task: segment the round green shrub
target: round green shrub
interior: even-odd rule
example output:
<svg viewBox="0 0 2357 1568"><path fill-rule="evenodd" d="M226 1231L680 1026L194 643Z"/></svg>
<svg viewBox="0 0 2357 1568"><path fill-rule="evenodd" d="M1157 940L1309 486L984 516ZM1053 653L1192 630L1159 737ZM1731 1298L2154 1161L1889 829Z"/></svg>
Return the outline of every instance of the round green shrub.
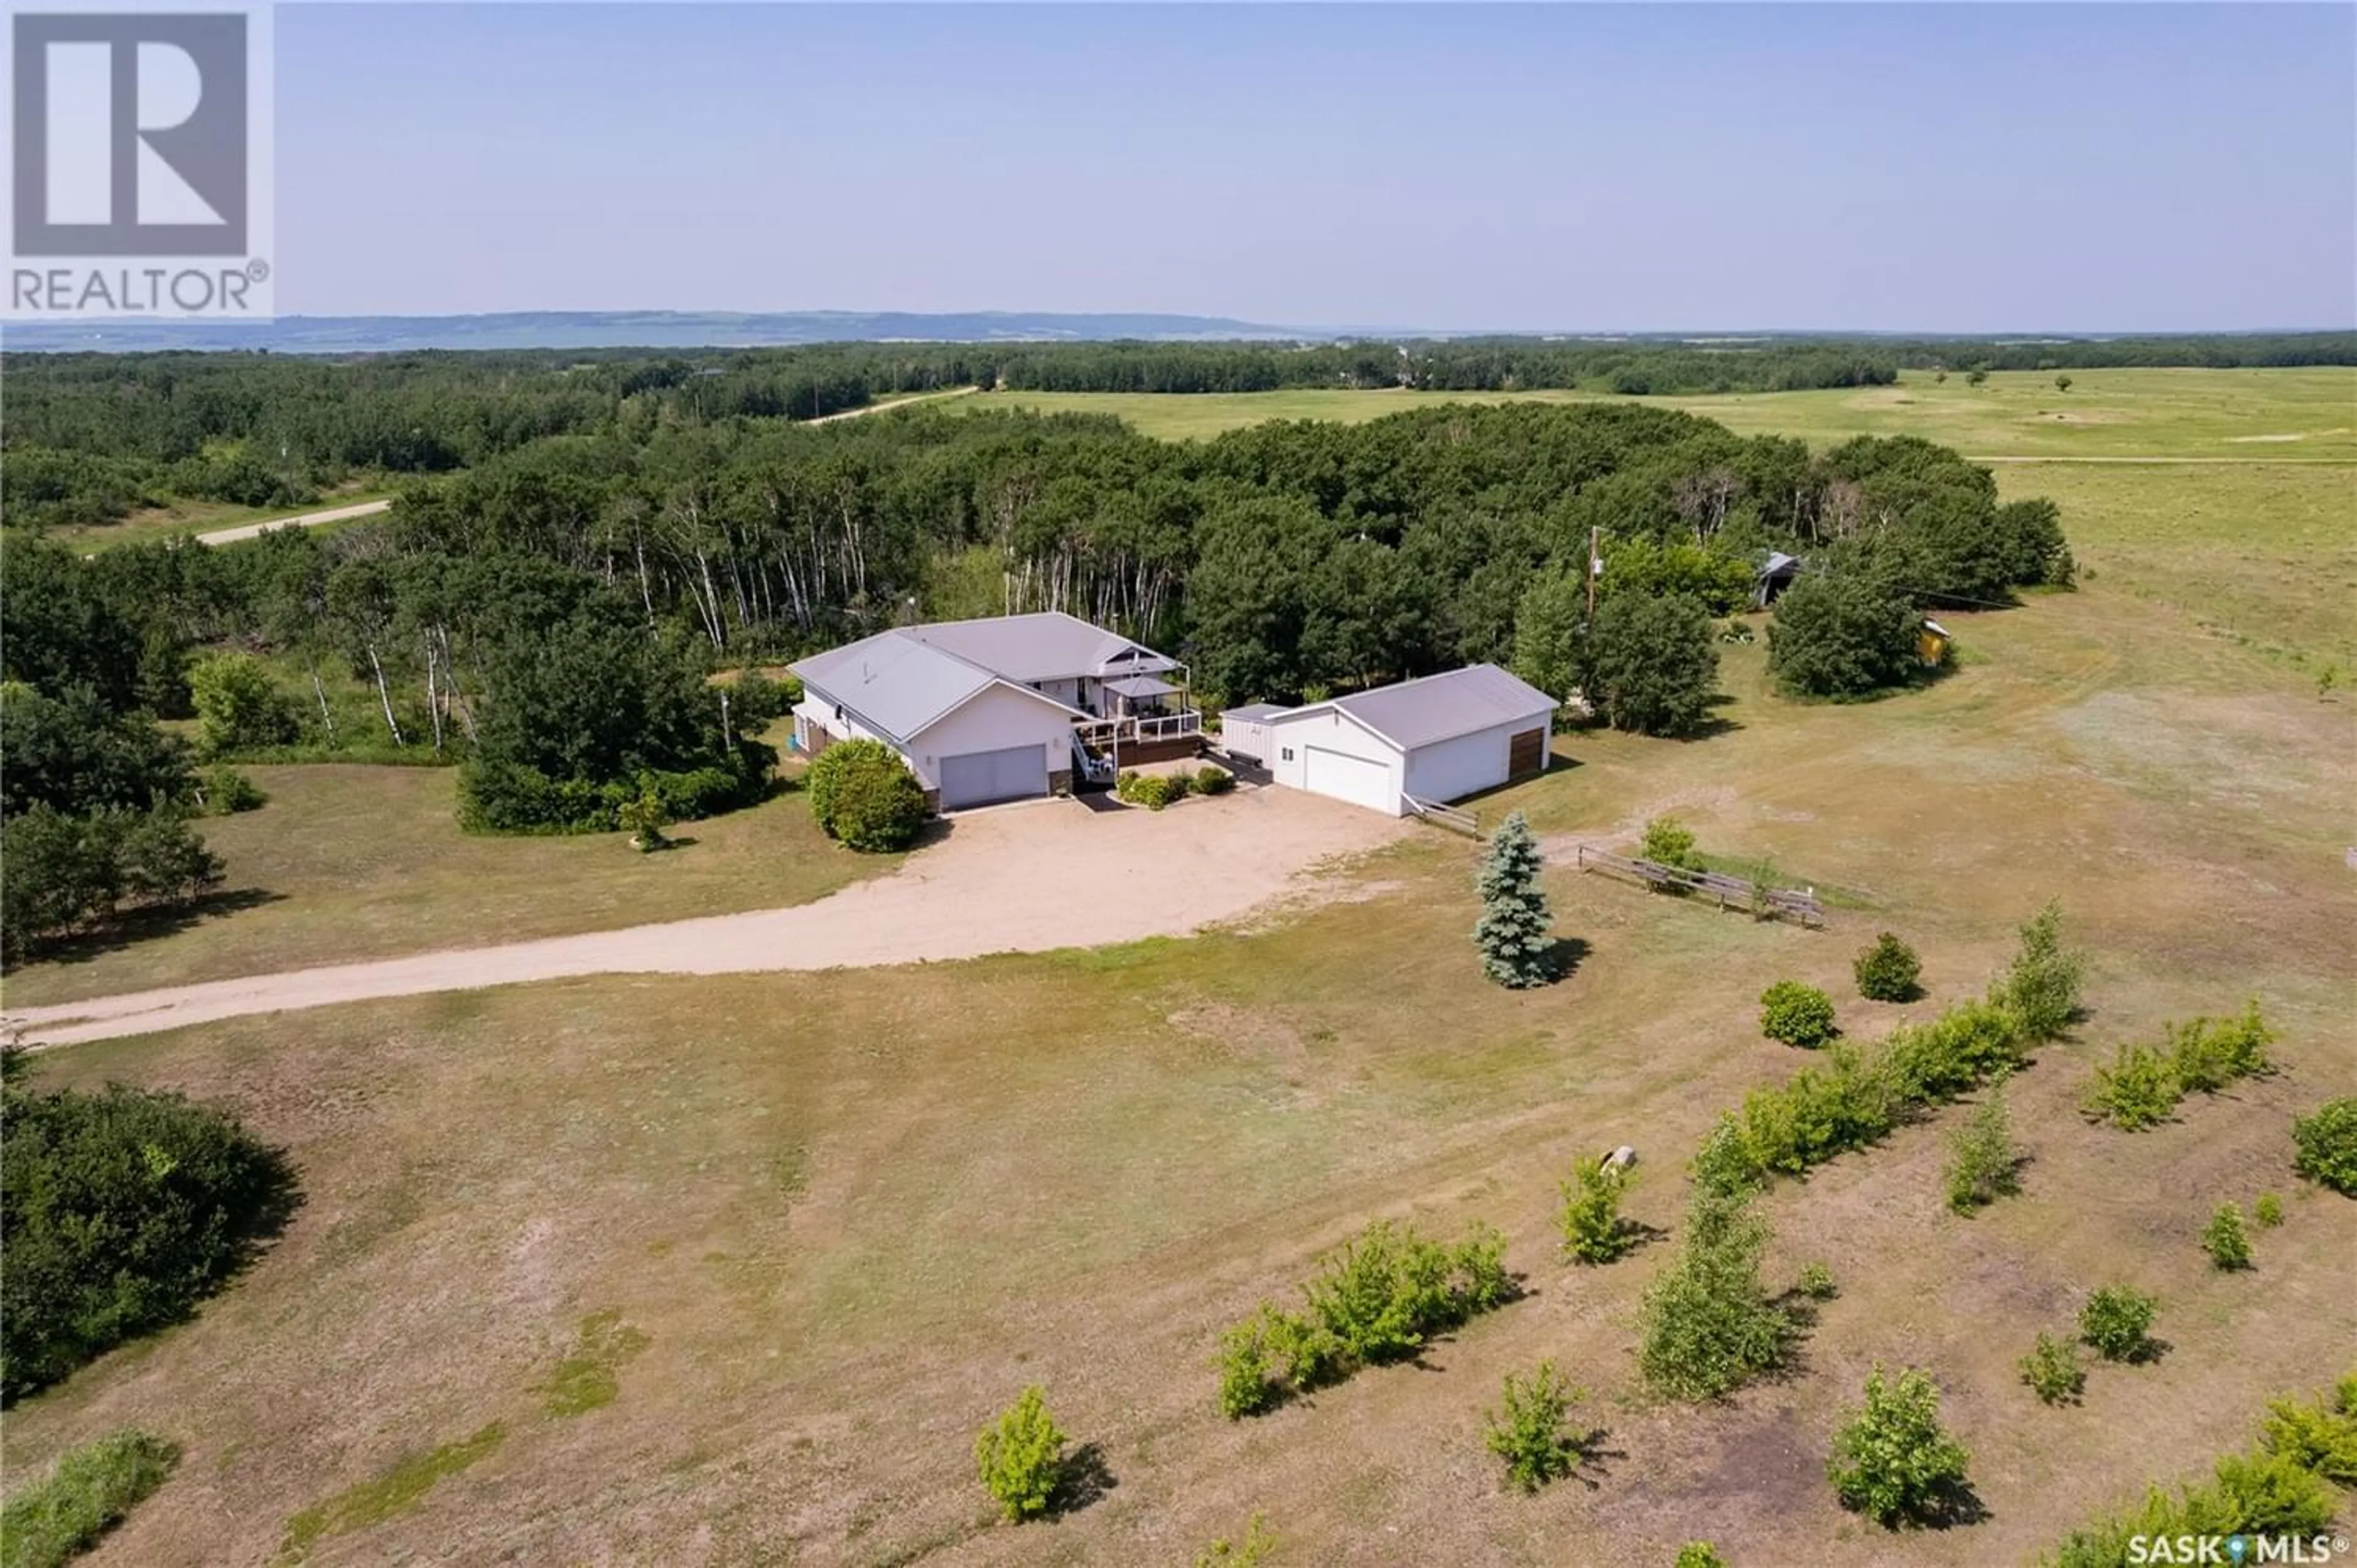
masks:
<svg viewBox="0 0 2357 1568"><path fill-rule="evenodd" d="M2107 1360L2132 1362L2144 1359L2153 1352L2149 1334L2158 1306L2155 1297L2127 1287L2103 1287L2094 1291L2083 1307L2078 1320L2082 1338Z"/></svg>
<svg viewBox="0 0 2357 1568"><path fill-rule="evenodd" d="M1836 1036L1834 1005L1824 991L1788 979L1773 983L1761 994L1761 1030L1768 1038L1803 1048L1816 1048Z"/></svg>
<svg viewBox="0 0 2357 1568"><path fill-rule="evenodd" d="M0 1314L7 1326L0 1349L0 1399L10 1401L58 1380L120 1342L180 1319L235 1273L296 1201L293 1174L285 1160L224 1113L169 1093L112 1086L102 1092L31 1092L12 1083L5 1089L5 1142L0 1148L0 1205L5 1205L6 1267L0 1274Z"/></svg>
<svg viewBox="0 0 2357 1568"><path fill-rule="evenodd" d="M1853 698L1909 683L1917 670L1917 635L1921 618L1906 598L1871 575L1850 570L1805 573L1779 598L1769 632L1770 672L1786 694L1813 698Z"/></svg>
<svg viewBox="0 0 2357 1568"><path fill-rule="evenodd" d="M896 751L877 740L857 739L830 744L812 764L806 780L813 815L822 830L851 849L866 852L890 852L908 848L921 832L929 811L922 788Z"/></svg>
<svg viewBox="0 0 2357 1568"><path fill-rule="evenodd" d="M1703 869L1695 851L1695 836L1674 817L1662 816L1651 820L1645 825L1638 857L1656 864L1680 869L1692 870Z"/></svg>
<svg viewBox="0 0 2357 1568"><path fill-rule="evenodd" d="M210 815L236 814L258 809L267 802L267 794L246 775L226 766L216 766L205 771L199 780L198 790L204 810Z"/></svg>
<svg viewBox="0 0 2357 1568"><path fill-rule="evenodd" d="M2030 1352L2018 1363L2020 1378L2046 1405L2058 1405L2079 1402L2087 1379L2075 1344L2040 1332Z"/></svg>
<svg viewBox="0 0 2357 1568"><path fill-rule="evenodd" d="M2297 1120L2294 1131L2296 1152L2294 1168L2298 1175L2345 1196L2357 1197L2357 1096L2329 1101L2309 1116Z"/></svg>
<svg viewBox="0 0 2357 1568"><path fill-rule="evenodd" d="M1867 1380L1864 1407L1837 1433L1828 1469L1843 1506L1866 1513L1889 1529L1904 1522L1930 1522L1941 1519L1960 1498L1966 1485L1967 1452L1946 1433L1938 1420L1939 1391L1924 1373L1910 1369L1889 1380L1878 1366Z"/></svg>
<svg viewBox="0 0 2357 1568"><path fill-rule="evenodd" d="M1920 960L1915 950L1893 933L1887 931L1880 933L1874 944L1859 952L1854 963L1854 974L1860 994L1867 1000L1894 1003L1907 1003L1920 994Z"/></svg>
<svg viewBox="0 0 2357 1568"><path fill-rule="evenodd" d="M977 1436L974 1452L979 1477L1008 1520L1017 1523L1048 1513L1063 1474L1066 1437L1045 1407L1043 1391L1036 1385L1027 1388L1017 1402Z"/></svg>
<svg viewBox="0 0 2357 1568"><path fill-rule="evenodd" d="M2228 1203L2218 1207L2202 1233L2202 1245L2215 1269L2223 1272L2245 1270L2253 1266L2252 1253L2241 1209L2238 1205Z"/></svg>

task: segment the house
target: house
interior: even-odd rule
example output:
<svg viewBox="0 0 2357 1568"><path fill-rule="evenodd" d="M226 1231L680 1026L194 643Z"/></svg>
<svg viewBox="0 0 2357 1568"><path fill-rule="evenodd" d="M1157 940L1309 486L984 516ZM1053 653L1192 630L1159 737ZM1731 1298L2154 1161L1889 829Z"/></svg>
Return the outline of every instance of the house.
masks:
<svg viewBox="0 0 2357 1568"><path fill-rule="evenodd" d="M792 664L805 692L793 714L795 749L813 757L837 740L872 737L896 749L919 779L936 811L1070 790L1075 770L1107 780L1120 764L1193 754L1200 747L1200 716L1188 703L1185 667L1178 661L1070 615L1049 612L914 626L888 630Z"/></svg>
<svg viewBox="0 0 2357 1568"><path fill-rule="evenodd" d="M1539 773L1548 765L1547 741L1556 700L1494 665L1483 663L1289 709L1265 711L1258 706L1222 714L1223 733L1265 748L1260 757L1278 783L1333 797L1396 817L1409 813L1412 801L1443 803Z"/></svg>
<svg viewBox="0 0 2357 1568"><path fill-rule="evenodd" d="M1791 585L1805 564L1801 558L1779 552L1769 552L1755 573L1752 597L1755 608L1768 608Z"/></svg>

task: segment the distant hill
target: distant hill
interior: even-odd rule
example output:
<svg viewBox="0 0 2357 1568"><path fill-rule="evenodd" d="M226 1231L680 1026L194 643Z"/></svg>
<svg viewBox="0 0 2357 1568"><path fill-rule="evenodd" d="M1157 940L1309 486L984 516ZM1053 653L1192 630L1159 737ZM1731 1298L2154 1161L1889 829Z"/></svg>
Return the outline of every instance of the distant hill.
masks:
<svg viewBox="0 0 2357 1568"><path fill-rule="evenodd" d="M0 348L18 351L135 351L242 349L328 354L392 350L768 347L832 342L902 340L932 342L1159 340L1286 340L1334 334L1232 319L1173 314L1087 314L993 312L944 314L820 311L773 314L647 311L643 312L523 312L448 317L283 317L266 323L129 321L83 326L12 325L0 333Z"/></svg>

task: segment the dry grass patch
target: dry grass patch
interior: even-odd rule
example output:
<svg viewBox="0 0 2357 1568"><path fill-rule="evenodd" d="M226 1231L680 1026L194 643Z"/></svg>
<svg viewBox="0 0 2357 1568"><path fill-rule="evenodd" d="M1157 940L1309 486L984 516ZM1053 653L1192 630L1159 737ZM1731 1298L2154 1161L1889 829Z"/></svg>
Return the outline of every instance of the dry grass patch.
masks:
<svg viewBox="0 0 2357 1568"><path fill-rule="evenodd" d="M202 822L199 832L228 864L228 882L203 914L164 934L91 946L20 968L5 983L10 1005L39 1005L178 983L809 902L852 882L892 869L901 857L855 854L823 839L800 793L683 827L671 835L678 847L653 856L632 853L620 834L509 838L466 835L455 821L455 772L445 768L311 764L246 768L271 798L260 811Z"/></svg>

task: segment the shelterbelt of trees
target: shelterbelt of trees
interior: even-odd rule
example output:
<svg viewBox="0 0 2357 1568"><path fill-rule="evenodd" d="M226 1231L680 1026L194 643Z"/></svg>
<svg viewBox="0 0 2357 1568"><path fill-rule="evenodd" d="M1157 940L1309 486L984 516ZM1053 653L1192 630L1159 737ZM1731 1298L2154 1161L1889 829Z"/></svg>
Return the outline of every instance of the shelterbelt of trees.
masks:
<svg viewBox="0 0 2357 1568"><path fill-rule="evenodd" d="M1182 393L1402 386L1458 391L1557 388L1641 394L1792 390L1889 383L1902 368L1981 370L2119 366L2357 364L2357 333L2298 335L2052 340L1830 338L1549 340L1528 338L1321 343L846 344L796 349L399 353L331 360L264 354L8 355L8 418L0 436L0 482L9 523L19 527L104 522L168 497L258 506L298 505L353 474L404 476L451 472L562 434L642 440L658 426L758 418L805 420L864 406L877 397L970 385L1031 390Z"/></svg>
<svg viewBox="0 0 2357 1568"><path fill-rule="evenodd" d="M1770 633L1780 677L1795 694L1850 696L1910 678L1917 606L2005 603L2018 585L2067 581L2071 564L2056 509L2037 499L2000 505L1988 472L1920 439L1858 439L1824 453L1640 403L1438 407L1357 424L1265 424L1200 443L1157 442L1108 417L930 413L813 426L766 419L674 422L533 437L452 475L412 482L383 521L334 535L286 530L242 545L131 544L89 558L36 541L6 552L8 628L0 671L41 701L8 703L10 718L70 701L124 714L194 713L210 758L347 750L461 761L467 822L497 832L609 827L649 796L670 815L694 815L759 798L769 760L747 732L776 710L774 692L708 684L711 671L791 656L909 620L1059 608L1119 628L1187 659L1200 692L1227 701L1294 700L1483 660L1512 663L1559 695L1579 686L1617 725L1673 734L1698 727L1717 662L1712 619L1743 604L1760 551L1805 552L1812 564ZM1589 627L1584 606L1590 534L1604 540L1603 610ZM59 812L107 764L57 766Z"/></svg>

